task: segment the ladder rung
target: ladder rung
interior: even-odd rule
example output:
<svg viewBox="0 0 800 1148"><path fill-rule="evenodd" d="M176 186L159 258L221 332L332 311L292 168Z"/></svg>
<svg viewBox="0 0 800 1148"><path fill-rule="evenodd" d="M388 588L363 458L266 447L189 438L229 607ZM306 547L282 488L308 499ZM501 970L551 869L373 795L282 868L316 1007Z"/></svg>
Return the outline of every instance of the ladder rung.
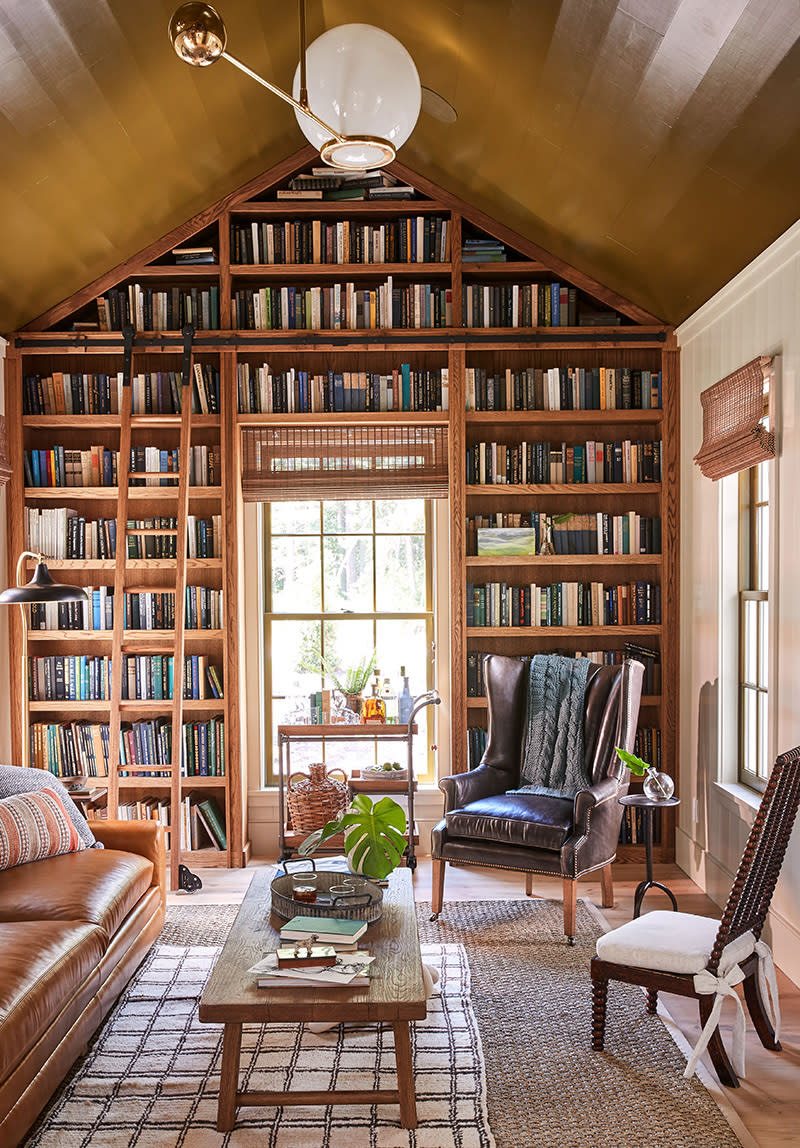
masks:
<svg viewBox="0 0 800 1148"><path fill-rule="evenodd" d="M178 530L171 528L126 528L126 534L131 535L165 535L178 536Z"/></svg>

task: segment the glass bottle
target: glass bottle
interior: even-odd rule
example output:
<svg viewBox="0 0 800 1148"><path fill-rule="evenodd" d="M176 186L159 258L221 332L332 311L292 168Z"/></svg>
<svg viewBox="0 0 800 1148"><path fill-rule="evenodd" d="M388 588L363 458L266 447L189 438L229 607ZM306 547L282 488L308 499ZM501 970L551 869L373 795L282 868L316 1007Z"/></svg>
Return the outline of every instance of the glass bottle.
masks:
<svg viewBox="0 0 800 1148"><path fill-rule="evenodd" d="M675 788L673 779L667 774L658 770L653 766L649 766L643 779L643 794L652 801L665 801L671 799Z"/></svg>
<svg viewBox="0 0 800 1148"><path fill-rule="evenodd" d="M400 724L404 725L408 724L413 705L414 700L409 687L409 679L405 672L405 666L400 666L400 673L403 680L403 685L402 690L398 698L398 720Z"/></svg>
<svg viewBox="0 0 800 1148"><path fill-rule="evenodd" d="M386 720L386 712L383 699L378 694L378 676L376 673L376 680L372 684L372 694L365 699L362 712L362 724L384 724Z"/></svg>
<svg viewBox="0 0 800 1148"><path fill-rule="evenodd" d="M397 724L398 718L398 701L397 696L390 683L390 679L387 676L384 680L381 695L384 705L386 722L389 724Z"/></svg>

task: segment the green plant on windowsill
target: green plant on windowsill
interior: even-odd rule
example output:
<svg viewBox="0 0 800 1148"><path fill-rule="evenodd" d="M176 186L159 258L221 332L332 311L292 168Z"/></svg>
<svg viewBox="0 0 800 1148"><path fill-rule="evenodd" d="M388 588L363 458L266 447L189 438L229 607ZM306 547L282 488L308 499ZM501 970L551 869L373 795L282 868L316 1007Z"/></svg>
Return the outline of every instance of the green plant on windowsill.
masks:
<svg viewBox="0 0 800 1148"><path fill-rule="evenodd" d="M352 871L368 879L383 880L401 863L406 844L405 836L407 821L405 810L390 797L383 797L375 803L365 794L357 794L348 810L338 820L329 822L304 840L297 851L302 856L308 856L328 840L340 832L344 831L344 848Z"/></svg>
<svg viewBox="0 0 800 1148"><path fill-rule="evenodd" d="M329 664L324 657L320 657L318 662L314 664L309 661L304 662L301 668L306 671L317 673L323 672L331 681L336 689L345 695L360 694L366 687L375 671L377 659L377 653L374 649L371 654L365 655L357 662L346 668Z"/></svg>
<svg viewBox="0 0 800 1148"><path fill-rule="evenodd" d="M665 801L670 799L674 792L674 781L669 775L660 771L654 766L628 751L615 747L616 753L620 759L634 775L643 777L643 793L652 801Z"/></svg>

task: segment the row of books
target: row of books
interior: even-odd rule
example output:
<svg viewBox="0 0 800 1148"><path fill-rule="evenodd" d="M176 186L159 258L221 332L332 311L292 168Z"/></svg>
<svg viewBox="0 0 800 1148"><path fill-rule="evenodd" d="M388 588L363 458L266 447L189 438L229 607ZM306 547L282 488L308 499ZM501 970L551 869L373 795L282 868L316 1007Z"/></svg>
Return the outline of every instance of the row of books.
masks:
<svg viewBox="0 0 800 1148"><path fill-rule="evenodd" d="M112 658L108 656L64 655L31 656L28 660L28 680L29 698L33 701L58 701L109 700L112 692ZM144 655L122 654L121 696L123 700L168 700L173 698L174 678L174 656L148 654ZM223 695L221 668L209 664L207 655L184 655L183 697L188 700L221 699Z"/></svg>
<svg viewBox="0 0 800 1148"><path fill-rule="evenodd" d="M104 331L121 330L129 323L138 331L178 331L188 324L196 330L220 330L219 286L213 283L206 288L195 287L185 288L176 284L166 289L143 286L134 282L125 287L109 289L106 295L98 297L97 304L99 328Z"/></svg>
<svg viewBox="0 0 800 1148"><path fill-rule="evenodd" d="M267 286L256 290L240 289L233 292L232 303L234 328L250 330L331 330L443 328L452 326L452 292L450 288L426 283L395 286L390 275L385 282L372 288L359 288L354 282L336 283L329 286Z"/></svg>
<svg viewBox="0 0 800 1148"><path fill-rule="evenodd" d="M512 585L502 582L479 584L468 583L466 587L466 623L468 628L495 627L510 628L560 626L590 626L594 627L661 624L661 593L659 584L643 581L607 585L599 582L557 582L547 585L528 584Z"/></svg>
<svg viewBox="0 0 800 1148"><path fill-rule="evenodd" d="M487 730L482 727L469 727L467 730L467 748L468 768L471 770L477 767L481 761L486 748Z"/></svg>
<svg viewBox="0 0 800 1148"><path fill-rule="evenodd" d="M315 374L293 368L283 372L272 373L268 364L254 366L241 362L237 367L238 404L240 413L309 413L363 411L444 411L449 409L449 369L418 370L405 363L390 373L331 371Z"/></svg>
<svg viewBox="0 0 800 1148"><path fill-rule="evenodd" d="M379 223L369 223L346 219L333 222L317 219L284 220L272 223L255 220L231 223L231 261L236 264L261 265L302 264L318 265L341 264L414 263L446 262L448 255L448 221L441 216L417 215Z"/></svg>
<svg viewBox="0 0 800 1148"><path fill-rule="evenodd" d="M491 373L480 367L467 367L465 371L466 411L521 411L661 409L662 405L662 372L628 367L619 368L600 366L588 368L567 366L563 367L539 368L531 366L517 370L506 368L504 372Z"/></svg>
<svg viewBox="0 0 800 1148"><path fill-rule="evenodd" d="M465 237L462 242L462 262L466 263L471 262L505 262L507 258L505 245L498 240L486 237Z"/></svg>
<svg viewBox="0 0 800 1148"><path fill-rule="evenodd" d="M114 629L114 590L111 586L86 587L87 600L83 601L60 603L32 603L30 607L30 628L38 631L57 630L106 631ZM123 623L127 630L174 630L175 612L175 591L159 592L125 593ZM220 629L223 625L223 591L202 586L190 585L185 589L185 628L190 629Z"/></svg>
<svg viewBox="0 0 800 1148"><path fill-rule="evenodd" d="M209 849L223 851L227 846L227 837L224 816L214 796L204 797L191 793L181 798L180 847L183 851ZM118 802L117 819L128 821L155 820L164 827L166 843L169 851L171 840L171 802L168 796L154 796L135 801ZM107 816L107 808L88 806L87 811L87 820L104 820Z"/></svg>
<svg viewBox="0 0 800 1148"><path fill-rule="evenodd" d="M114 518L88 519L73 508L25 506L24 511L26 546L50 559L107 559L115 557L117 522ZM175 558L177 553L177 518L173 517L127 520L128 530L165 530L173 533L143 535L132 533L127 536L127 552L130 559L157 558ZM189 558L210 558L222 556L221 542L222 522L221 515L214 515L209 518L187 515L187 553Z"/></svg>
<svg viewBox="0 0 800 1148"><path fill-rule="evenodd" d="M119 452L100 445L94 445L86 449L76 449L55 445L51 448L26 450L23 455L25 486L41 488L72 487L114 487L118 485L119 465ZM137 472L179 475L180 453L179 449L165 450L155 447L135 446L130 450L130 487L159 486L175 489L177 485L175 479L152 477L135 478ZM221 456L219 447L202 444L191 447L189 453L189 485L194 486L217 486L221 480Z"/></svg>
<svg viewBox="0 0 800 1148"><path fill-rule="evenodd" d="M59 778L89 777L107 777L109 770L109 723L75 722L32 722L30 729L31 763L38 768L47 769ZM129 771L134 767L137 776L168 776L168 768L171 764L171 723L168 718L122 724L120 732L120 777L133 776ZM180 776L225 776L224 720L218 716L205 721L184 723L182 728ZM163 766L160 772L146 767Z"/></svg>
<svg viewBox="0 0 800 1148"><path fill-rule="evenodd" d="M398 177L384 169L357 171L336 170L329 167L315 167L308 173L301 173L291 179L285 188L278 189L274 195L277 200L318 198L329 200L415 198L415 189L400 182Z"/></svg>
<svg viewBox="0 0 800 1148"><path fill-rule="evenodd" d="M467 555L490 556L537 555L550 552L542 548L552 543L552 552L559 555L597 554L602 555L659 554L661 550L661 519L657 517L644 517L633 511L615 515L599 511L587 514L566 512L555 516L532 511L525 513L502 513L468 516L466 520L466 551Z"/></svg>
<svg viewBox="0 0 800 1148"><path fill-rule="evenodd" d="M152 476L154 472L179 476L180 468L180 450L177 448L166 450L156 447L135 446L131 448L131 459L130 470L132 476L139 472L147 472L148 477L141 479L132 477L130 481L131 486L157 486L174 488L178 485L174 479L163 479ZM188 480L190 486L215 486L221 483L221 452L219 447L202 444L195 444L188 449L189 471Z"/></svg>
<svg viewBox="0 0 800 1148"><path fill-rule="evenodd" d="M660 482L662 474L662 440L627 440L591 441L573 444L538 441L513 444L498 442L477 442L466 448L466 481L468 485L485 485L621 483L638 483Z"/></svg>
<svg viewBox="0 0 800 1148"><path fill-rule="evenodd" d="M658 696L661 692L661 676L660 653L657 649L648 648L632 642L627 642L623 649L594 651L582 651L559 649L548 651L570 657L585 657L597 665L620 665L625 658L641 661L645 668L642 693L649 696ZM484 672L484 663L487 653L480 651L468 651L466 659L466 673L467 697L476 698L486 696Z"/></svg>
<svg viewBox="0 0 800 1148"><path fill-rule="evenodd" d="M123 371L113 374L93 373L74 373L53 371L51 375L27 375L23 380L23 411L28 415L117 414L123 409ZM183 377L181 370L137 373L131 380L131 413L136 414L181 414ZM220 413L219 372L211 363L195 363L193 368L192 409L195 413Z"/></svg>
<svg viewBox="0 0 800 1148"><path fill-rule="evenodd" d="M538 283L464 284L462 292L462 325L468 328L501 328L577 326L578 322L577 311L577 289L558 282Z"/></svg>

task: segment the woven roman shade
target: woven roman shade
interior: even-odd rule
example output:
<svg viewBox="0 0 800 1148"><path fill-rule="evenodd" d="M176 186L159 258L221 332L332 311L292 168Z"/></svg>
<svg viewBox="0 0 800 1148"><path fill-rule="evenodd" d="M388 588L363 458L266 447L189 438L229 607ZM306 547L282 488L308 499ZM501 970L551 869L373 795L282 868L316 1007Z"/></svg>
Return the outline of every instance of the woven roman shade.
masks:
<svg viewBox="0 0 800 1148"><path fill-rule="evenodd" d="M244 501L293 501L306 499L443 498L448 494L447 430L445 425L426 426L397 424L388 426L316 427L247 427L242 429L242 488Z"/></svg>
<svg viewBox="0 0 800 1148"><path fill-rule="evenodd" d="M762 425L765 412L765 379L771 378L772 357L762 356L751 361L702 392L700 397L703 410L703 441L700 450L694 458L704 476L716 480L748 468L775 456L775 442L773 430Z"/></svg>

